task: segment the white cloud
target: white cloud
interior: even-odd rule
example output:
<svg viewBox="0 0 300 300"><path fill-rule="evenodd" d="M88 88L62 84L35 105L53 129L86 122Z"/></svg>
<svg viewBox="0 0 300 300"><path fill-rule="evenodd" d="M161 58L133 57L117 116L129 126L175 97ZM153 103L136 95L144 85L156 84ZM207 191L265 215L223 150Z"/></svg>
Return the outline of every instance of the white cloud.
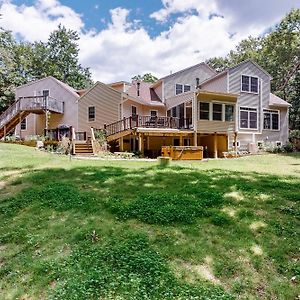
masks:
<svg viewBox="0 0 300 300"><path fill-rule="evenodd" d="M248 20L246 25L240 22L240 26L235 25L238 18L238 5L233 5L234 0L228 1L232 4L221 10L223 0L162 0L164 7L150 16L160 22L164 20L174 13L183 13L168 30L162 32L153 39L143 26L140 20L129 21L128 17L131 12L127 9L120 7L110 10L111 19L103 30L99 31L95 29L88 31L84 27L82 17L71 8L63 5L57 0L37 0L34 5L29 6L23 5L18 6L9 1L0 1L0 13L4 15L0 22L0 26L12 30L14 34L19 35L25 40L30 41L41 40L45 41L48 37L50 32L57 28L60 23L71 29L78 31L81 37L79 44L80 49L79 58L82 65L90 67L95 80L110 82L117 80L129 80L133 75L151 72L157 76L162 76L189 66L200 62L210 57L225 55L230 50L243 38L247 37L250 33L254 36L259 34L281 16L289 9L280 10L272 17L268 15L269 22L266 26L265 17L261 22ZM225 17L218 17L210 18L211 14L220 14ZM196 10L197 14L190 14L191 10ZM235 33L234 37L230 37L230 33Z"/></svg>
<svg viewBox="0 0 300 300"><path fill-rule="evenodd" d="M32 42L38 40L46 41L51 32L57 28L59 24L61 24L73 30L80 31L84 26L80 15L78 14L68 6L61 5L59 1L55 0L39 0L32 6L21 5L19 6L15 5L10 1L2 1L0 11L3 16L0 22L0 26L10 30L15 33L19 34L23 39Z"/></svg>
<svg viewBox="0 0 300 300"><path fill-rule="evenodd" d="M163 22L167 20L167 19L171 14L178 13L188 12L194 9L195 10L200 14L203 16L208 17L210 13L214 13L217 9L216 3L215 1L207 0L201 0L203 1L195 0L184 0L186 1L178 0L162 0L163 8L151 14L150 16L158 21Z"/></svg>

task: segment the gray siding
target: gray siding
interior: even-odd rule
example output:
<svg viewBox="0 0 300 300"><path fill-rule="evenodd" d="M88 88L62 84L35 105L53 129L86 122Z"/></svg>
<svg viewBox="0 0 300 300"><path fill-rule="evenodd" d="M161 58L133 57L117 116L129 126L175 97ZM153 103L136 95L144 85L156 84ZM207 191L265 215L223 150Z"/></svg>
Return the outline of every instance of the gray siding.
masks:
<svg viewBox="0 0 300 300"><path fill-rule="evenodd" d="M268 142L274 142L281 141L284 145L288 140L289 127L288 113L288 109L286 108L280 108L279 110L278 108L280 115L280 130L278 131L268 130L264 130L262 131L262 135L260 136L261 140L261 141Z"/></svg>
<svg viewBox="0 0 300 300"><path fill-rule="evenodd" d="M111 88L103 83L97 82L88 92L79 99L78 104L78 130L87 132L88 136L90 136L90 127L99 128L103 128L104 124L109 124L115 122L119 120L119 113L121 101L121 93L116 90ZM95 121L91 122L88 121L88 107L95 106Z"/></svg>
<svg viewBox="0 0 300 300"><path fill-rule="evenodd" d="M261 132L262 128L261 126L262 122L262 111L260 101L262 101L262 108L268 108L269 99L270 95L270 77L260 69L256 65L249 61L229 70L229 92L232 93L240 94L238 101L238 118L239 116L239 107L248 107L257 108L258 116L258 130L248 129L240 129L238 122L238 127L240 132ZM260 83L259 90L259 94L255 94L251 93L241 92L241 75L247 75L249 76L258 77Z"/></svg>
<svg viewBox="0 0 300 300"><path fill-rule="evenodd" d="M196 85L196 78L199 78L200 82L200 83L205 80L214 75L216 74L206 66L204 65L199 65L192 68L190 68L174 74L163 79L164 83L164 95L165 99L175 96L175 85L176 83L190 85L191 87L191 91L195 91Z"/></svg>

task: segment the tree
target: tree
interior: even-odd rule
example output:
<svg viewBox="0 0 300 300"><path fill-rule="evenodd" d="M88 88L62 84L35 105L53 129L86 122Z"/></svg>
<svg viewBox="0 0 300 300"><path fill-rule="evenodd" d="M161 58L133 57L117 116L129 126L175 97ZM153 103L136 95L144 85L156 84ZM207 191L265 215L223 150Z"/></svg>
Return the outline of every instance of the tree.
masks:
<svg viewBox="0 0 300 300"><path fill-rule="evenodd" d="M271 83L271 91L289 102L292 106L290 110L290 127L294 129L300 129L300 118L299 114L300 110L299 90L300 50L300 9L292 9L281 21L278 25L262 37L256 38L250 37L240 42L238 46L224 57L218 57L212 58L207 61L208 64L220 71L237 64L246 59L251 59L255 61L272 75L273 79Z"/></svg>
<svg viewBox="0 0 300 300"><path fill-rule="evenodd" d="M15 99L14 92L16 87L31 81L49 76L53 76L76 89L81 89L89 87L92 83L91 74L88 68L84 68L79 64L78 59L79 48L77 43L79 38L78 34L74 31L65 29L65 27L59 26L58 29L51 33L47 43L40 42L28 43L22 41L17 42L10 31L7 31L0 28L0 113L8 107Z"/></svg>
<svg viewBox="0 0 300 300"><path fill-rule="evenodd" d="M137 81L138 80L146 82L153 83L157 81L158 79L157 77L150 73L145 73L143 76L139 75L135 75L137 76L132 77L132 81L133 80Z"/></svg>
<svg viewBox="0 0 300 300"><path fill-rule="evenodd" d="M77 31L68 30L60 25L59 25L58 29L51 33L48 41L45 45L39 44L36 45L36 56L45 62L42 73L42 77L45 74L54 76L56 78L66 83L76 89L82 89L92 85L91 74L88 68L84 68L79 64L78 60L79 48L77 42L79 38Z"/></svg>

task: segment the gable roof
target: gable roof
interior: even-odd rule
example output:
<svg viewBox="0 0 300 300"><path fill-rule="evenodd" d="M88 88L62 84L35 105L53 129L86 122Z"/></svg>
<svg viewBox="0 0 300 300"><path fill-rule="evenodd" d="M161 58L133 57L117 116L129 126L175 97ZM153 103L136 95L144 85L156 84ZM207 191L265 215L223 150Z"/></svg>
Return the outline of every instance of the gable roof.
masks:
<svg viewBox="0 0 300 300"><path fill-rule="evenodd" d="M78 100L77 98L77 102L81 100L87 95L94 89L98 86L101 86L111 90L115 92L120 94L121 97L122 92L119 91L115 89L110 86L99 81L97 81L94 85L87 89L79 98Z"/></svg>
<svg viewBox="0 0 300 300"><path fill-rule="evenodd" d="M194 65L184 69L180 70L176 72L163 77L158 80L159 81L166 79L179 74L186 71L202 66L206 67L209 71L211 71L213 75L217 73L216 71L207 64L203 62L202 61L201 63ZM154 84L155 86L155 83Z"/></svg>
<svg viewBox="0 0 300 300"><path fill-rule="evenodd" d="M22 85L18 87L17 88L17 89L20 88L32 85L39 82L43 81L47 79L49 79L53 80L63 88L69 92L74 96L78 98L79 98L79 96L76 91L75 89L64 83L52 76L48 76L37 80L32 81L26 84Z"/></svg>
<svg viewBox="0 0 300 300"><path fill-rule="evenodd" d="M135 98L139 98L143 100L145 102L150 104L152 102L160 102L161 104L161 100L156 93L152 87L152 83L144 82L145 81L140 81L140 91L139 95L141 96L137 96L137 81L133 81L127 92L128 95Z"/></svg>
<svg viewBox="0 0 300 300"><path fill-rule="evenodd" d="M268 76L269 76L271 81L272 77L267 71L266 71L256 63L250 59L248 59L236 65L226 69L225 70L218 73L207 79L202 82L200 82L200 85L202 85L213 81L217 79L223 75L224 75L229 71L234 70L236 68L240 67L242 65L250 62L251 63L254 65L264 73Z"/></svg>
<svg viewBox="0 0 300 300"><path fill-rule="evenodd" d="M235 69L243 65L243 64L250 63L251 63L259 69L268 76L270 77L270 81L273 77L270 74L255 62L253 60L249 59L248 59L244 61L243 61L236 65L227 69L227 70L231 70L230 71Z"/></svg>
<svg viewBox="0 0 300 300"><path fill-rule="evenodd" d="M270 93L269 104L269 106L275 106L284 107L288 107L292 105L290 104L284 100L272 93Z"/></svg>

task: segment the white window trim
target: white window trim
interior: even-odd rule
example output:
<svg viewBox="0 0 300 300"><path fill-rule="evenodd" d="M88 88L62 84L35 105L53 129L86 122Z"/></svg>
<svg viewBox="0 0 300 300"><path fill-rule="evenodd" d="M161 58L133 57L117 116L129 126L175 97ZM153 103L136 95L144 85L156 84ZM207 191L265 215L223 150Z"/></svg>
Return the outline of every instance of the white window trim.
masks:
<svg viewBox="0 0 300 300"><path fill-rule="evenodd" d="M262 129L266 131L270 131L279 132L281 127L280 124L280 110L277 110L264 108L263 111L263 127ZM278 129L265 129L264 126L264 116L265 110L271 111L268 113L276 112L278 113ZM265 112L267 113L269 112ZM272 120L271 121L272 123Z"/></svg>
<svg viewBox="0 0 300 300"><path fill-rule="evenodd" d="M27 117L25 117L20 123L20 130L23 131L27 131L27 127L28 123L27 121ZM22 125L21 127L23 121L25 120L25 129L22 129Z"/></svg>
<svg viewBox="0 0 300 300"><path fill-rule="evenodd" d="M211 102L199 101L198 104L198 114L197 112L198 120L201 121L211 121L212 119L211 110L212 112L212 107ZM207 119L201 119L200 116L200 103L205 103L209 104L209 109L208 114L209 112L209 118Z"/></svg>
<svg viewBox="0 0 300 300"><path fill-rule="evenodd" d="M239 129L242 130L258 130L258 108L256 107L242 106L242 107L240 106L238 110L239 110L239 117L238 121ZM257 124L256 128L251 128L249 127L250 123L250 118L248 121L248 128L242 128L240 123L241 119L241 108L243 107L253 109L257 110L256 111L257 115L256 126ZM245 110L243 111L248 111L246 110ZM248 115L249 117L249 112Z"/></svg>
<svg viewBox="0 0 300 300"><path fill-rule="evenodd" d="M191 92L191 90L192 86L189 84L175 83L174 88L174 95L177 96L181 95L185 93ZM182 93L176 94L176 85L181 85L182 87ZM190 87L190 91L185 92L184 90L184 86L188 86Z"/></svg>
<svg viewBox="0 0 300 300"><path fill-rule="evenodd" d="M87 121L88 123L92 123L96 121L96 106L92 105L94 106L88 106L87 109ZM89 108L91 108L94 107L95 114L94 112L95 116L94 120L90 120L89 117Z"/></svg>
<svg viewBox="0 0 300 300"><path fill-rule="evenodd" d="M158 110L155 110L151 109L150 112L150 116L152 116L151 113L153 111L157 112L156 113L156 117L158 117Z"/></svg>
<svg viewBox="0 0 300 300"><path fill-rule="evenodd" d="M209 101L211 102L205 101L200 101L202 100L198 101L198 113L197 113L199 122L200 121L207 121L224 122L224 123L231 122L235 122L236 117L235 116L236 105L234 103L230 102L222 102L215 100ZM209 119L200 119L200 103L208 103L209 105ZM222 120L213 120L213 104L221 104L222 106ZM232 105L234 108L233 117L233 121L226 121L225 118L225 106L227 105Z"/></svg>
<svg viewBox="0 0 300 300"><path fill-rule="evenodd" d="M259 80L260 78L256 76L244 74L241 74L240 79L240 87L241 93L246 93L251 94L258 95L260 90L260 80ZM248 76L246 77L252 78L250 77L257 78L258 80L258 92L251 92L251 80L250 78L249 88L250 86L250 91L243 91L242 88L242 77L244 76Z"/></svg>

